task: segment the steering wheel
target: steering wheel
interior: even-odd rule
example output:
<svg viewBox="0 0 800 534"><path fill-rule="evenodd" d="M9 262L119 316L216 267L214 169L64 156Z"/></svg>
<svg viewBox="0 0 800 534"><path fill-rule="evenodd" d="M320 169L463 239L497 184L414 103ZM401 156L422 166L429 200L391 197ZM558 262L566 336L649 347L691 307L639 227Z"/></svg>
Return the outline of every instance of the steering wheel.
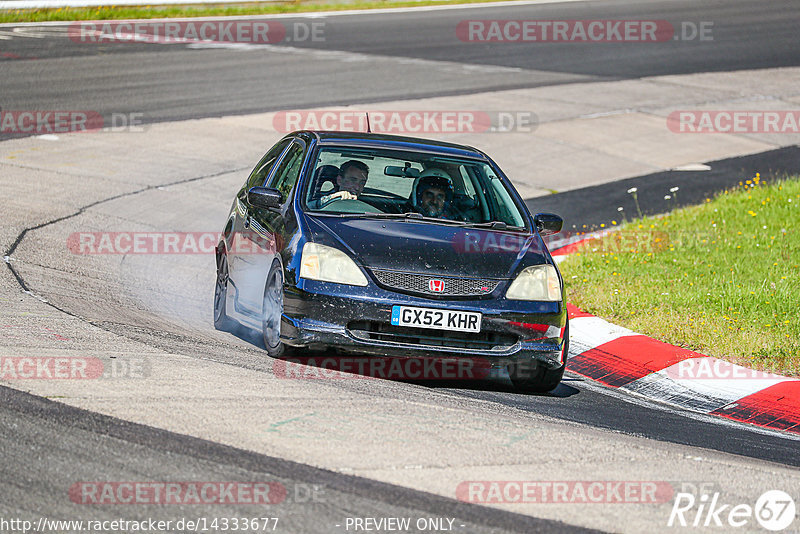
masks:
<svg viewBox="0 0 800 534"><path fill-rule="evenodd" d="M333 211L347 213L381 213L381 210L363 201L350 199L346 200L337 198L320 208L320 211Z"/></svg>

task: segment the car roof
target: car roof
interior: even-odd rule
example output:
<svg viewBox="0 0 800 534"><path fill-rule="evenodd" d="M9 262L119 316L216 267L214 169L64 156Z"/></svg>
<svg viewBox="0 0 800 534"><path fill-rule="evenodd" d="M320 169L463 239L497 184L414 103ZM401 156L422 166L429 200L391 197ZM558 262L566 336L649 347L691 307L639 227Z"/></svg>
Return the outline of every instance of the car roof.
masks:
<svg viewBox="0 0 800 534"><path fill-rule="evenodd" d="M411 149L485 160L489 159L484 153L474 147L426 139L373 133L358 132L321 131L305 130L294 132L290 135L295 136L303 134L315 137L322 146L354 146L376 148L403 149L407 150Z"/></svg>

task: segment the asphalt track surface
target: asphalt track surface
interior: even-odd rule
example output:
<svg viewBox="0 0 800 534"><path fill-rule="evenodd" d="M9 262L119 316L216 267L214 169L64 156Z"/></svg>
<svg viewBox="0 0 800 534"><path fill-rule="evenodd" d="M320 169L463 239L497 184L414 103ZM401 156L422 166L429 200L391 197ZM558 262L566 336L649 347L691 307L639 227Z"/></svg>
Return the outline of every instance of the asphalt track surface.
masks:
<svg viewBox="0 0 800 534"><path fill-rule="evenodd" d="M290 109L430 97L588 81L614 80L662 75L789 66L800 64L800 48L796 47L797 7L793 0L770 0L768 9L759 1L743 0L697 2L693 0L604 0L555 4L494 7L369 15L280 18L291 34L294 24L322 23L324 41L284 41L267 47L283 49L286 55L266 54L257 47L121 43L74 43L66 35L67 26L50 27L0 28L1 108L8 110L95 110L105 117L113 113L140 113L144 123ZM455 30L460 20L533 19L545 20L598 19L665 20L680 30L682 23L712 22L712 41L676 40L660 43L619 42L615 43L469 43L459 40Z"/></svg>
<svg viewBox="0 0 800 534"><path fill-rule="evenodd" d="M4 109L88 109L105 112L142 112L147 122L396 99L640 76L800 65L800 50L796 45L796 2L771 2L768 10L759 2L600 2L444 11L425 14L398 14L383 18L360 16L329 18L325 43L290 43L297 47L368 55L352 69L323 55L288 53L283 60L267 59L256 50L196 50L156 45L117 44L94 47L70 42L62 36L0 40L1 104ZM60 512L57 496L78 477L122 480L136 477L157 480L172 477L246 479L267 476L287 484L323 483L330 491L329 501L312 512L290 514L290 531L328 531L309 521L335 522L346 509L357 515L447 515L458 518L474 532L578 531L575 527L472 505L358 477L352 477L86 412L6 388L0 388L4 496L0 512ZM551 395L516 395L506 383L463 384L458 388L428 383L423 386L452 397L471 398L620 433L743 456L799 468L798 441L705 417L689 417L654 403L622 397L571 375ZM461 44L452 33L456 22L468 18L504 19L625 18L714 21L714 42L700 49L678 42L660 46L548 44L514 46ZM799 171L797 149L785 149L768 154L713 163L701 182L689 174L665 173L529 201L534 210L562 213L571 227L593 226L615 217L616 207L627 200L625 189L634 185L643 190L655 183L681 186L680 203L691 203L735 183L730 171ZM198 355L220 341L213 330L166 325L133 309L98 327L178 353ZM84 317L92 313L70 299L59 301L58 285L15 272L20 285L42 291L58 310ZM258 342L244 334L221 355L231 364L254 368L262 366ZM663 203L645 193L640 196L644 212L657 213ZM459 70L459 64L478 65L490 70ZM92 443L97 454L87 457L84 444ZM118 516L118 509L101 513Z"/></svg>
<svg viewBox="0 0 800 534"><path fill-rule="evenodd" d="M52 518L70 517L69 505L59 505L78 474L80 480L139 480L143 472L154 480L216 480L267 481L281 483L286 490L285 501L275 499L274 506L254 512L252 505L226 505L214 511L218 517L278 517L279 532L331 532L345 522L345 511L357 511L359 515L371 517L451 517L457 528L472 532L524 533L529 532L593 532L585 529L514 513L491 510L429 494L353 476L349 476L131 423L67 406L0 386L0 426L4 431L0 436L4 460L4 503L0 510L7 519L14 507L46 513ZM128 511L116 509L92 510L92 520L117 519L140 520L147 515L168 521L209 515L202 505L186 506L173 512L165 511L162 506L152 505ZM105 452L86 463L85 456L89 446ZM14 487L13 481L26 481L26 488Z"/></svg>
<svg viewBox="0 0 800 534"><path fill-rule="evenodd" d="M572 374L553 392L540 395L522 395L516 392L507 380L468 382L459 380L459 388L453 388L450 382L425 381L415 385L461 397L488 400L503 406L652 439L687 445L800 467L797 441L771 432L763 433L743 424L721 425L718 418L707 416L690 417L653 402L619 396L603 388L592 387L592 381ZM118 310L106 319L94 309L99 305L92 299L69 298L65 293L67 281L58 280L30 282L10 265L22 289L33 289L48 296L49 303L61 311L81 317L97 317L92 324L124 337L173 352L201 357L215 346L220 336L206 321L205 316L187 318L176 312L175 320L190 321L189 331L175 324L165 324L156 317L141 318L136 302L120 297L131 310ZM529 200L529 206L540 211L566 212L566 220L579 226L605 220L608 204L621 188L620 182ZM682 201L689 204L732 185L731 176L737 176L736 169L762 168L759 163L784 161L786 172L799 171L795 150L783 149L774 154L765 154L709 163L722 176L716 182L704 180L700 192L689 190ZM266 370L262 362L263 341L259 333L241 327L233 331L245 353L219 352L215 357L227 363ZM657 196L646 194L647 188L654 185L653 176L622 181L622 188L634 183L644 189L641 204L644 213L658 213L663 203ZM139 284L163 285L152 281L153 276L176 280L181 274L180 267L138 269ZM40 225L29 230L54 230L73 224L77 230L85 214L81 212L72 217L60 218L53 224ZM102 280L86 280L86 290L100 292ZM111 204L129 199L138 204L138 193L110 199ZM191 282L196 278L187 269L184 277ZM584 205L575 200L582 198L594 199ZM792 155L785 160L771 156ZM192 285L187 282L183 288L189 292ZM134 287L137 283L131 280L124 283ZM7 253L15 253L16 245ZM108 283L113 289L114 279Z"/></svg>

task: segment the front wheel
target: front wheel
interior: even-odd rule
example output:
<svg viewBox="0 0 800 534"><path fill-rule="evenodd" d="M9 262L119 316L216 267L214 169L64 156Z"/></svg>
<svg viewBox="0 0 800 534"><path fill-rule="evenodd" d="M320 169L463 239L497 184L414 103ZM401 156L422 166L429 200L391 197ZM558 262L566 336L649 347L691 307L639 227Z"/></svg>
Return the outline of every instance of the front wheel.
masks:
<svg viewBox="0 0 800 534"><path fill-rule="evenodd" d="M265 287L262 310L262 330L265 347L270 357L276 358L288 355L291 351L291 347L286 346L280 339L280 331L284 297L282 269L279 262L275 261L270 269Z"/></svg>
<svg viewBox="0 0 800 534"><path fill-rule="evenodd" d="M569 326L567 322L564 332L564 343L562 357L563 365L556 369L549 369L540 365L538 372L534 371L533 366L528 362L515 363L508 366L508 370L510 378L515 388L520 391L535 393L544 393L554 390L560 383L565 372L568 353L569 341Z"/></svg>
<svg viewBox="0 0 800 534"><path fill-rule="evenodd" d="M213 315L214 327L219 330L226 330L230 328L231 322L227 314L226 306L227 296L227 291L229 272L226 254L223 251L220 256L218 263L214 297L213 308Z"/></svg>

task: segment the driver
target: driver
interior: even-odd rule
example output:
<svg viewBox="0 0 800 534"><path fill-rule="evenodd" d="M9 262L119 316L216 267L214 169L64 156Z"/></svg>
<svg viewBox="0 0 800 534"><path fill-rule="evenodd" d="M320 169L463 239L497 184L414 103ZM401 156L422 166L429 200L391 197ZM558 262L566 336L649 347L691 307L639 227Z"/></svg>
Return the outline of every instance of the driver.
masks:
<svg viewBox="0 0 800 534"><path fill-rule="evenodd" d="M443 170L436 168L430 168L422 171L412 194L411 205L414 210L424 216L429 217L448 219L453 219L455 215L451 214L454 191L451 177Z"/></svg>
<svg viewBox="0 0 800 534"><path fill-rule="evenodd" d="M334 181L335 192L324 196L319 199L319 208L335 200L356 200L363 191L368 178L369 167L364 163L357 160L349 160L341 165L339 172Z"/></svg>

